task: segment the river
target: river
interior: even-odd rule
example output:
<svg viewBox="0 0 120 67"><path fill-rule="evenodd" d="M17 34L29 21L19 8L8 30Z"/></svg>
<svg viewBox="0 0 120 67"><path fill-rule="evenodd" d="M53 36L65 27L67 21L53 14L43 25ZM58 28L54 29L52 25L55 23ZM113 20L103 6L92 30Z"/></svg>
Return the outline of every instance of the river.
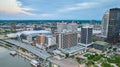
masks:
<svg viewBox="0 0 120 67"><path fill-rule="evenodd" d="M10 52L11 51L3 47L0 47L0 67L32 67L30 63L30 61L26 60L28 59L22 58L21 56L15 55L17 56L12 56L9 54Z"/></svg>

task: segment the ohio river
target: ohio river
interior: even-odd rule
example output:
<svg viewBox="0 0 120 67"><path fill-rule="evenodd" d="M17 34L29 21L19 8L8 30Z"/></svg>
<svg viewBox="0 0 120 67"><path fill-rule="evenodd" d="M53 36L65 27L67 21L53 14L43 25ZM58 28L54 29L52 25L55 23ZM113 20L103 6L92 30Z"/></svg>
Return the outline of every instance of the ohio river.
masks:
<svg viewBox="0 0 120 67"><path fill-rule="evenodd" d="M16 55L17 56L12 56L9 54L10 52L11 51L3 47L0 47L0 67L32 67L28 60L25 59L20 56Z"/></svg>

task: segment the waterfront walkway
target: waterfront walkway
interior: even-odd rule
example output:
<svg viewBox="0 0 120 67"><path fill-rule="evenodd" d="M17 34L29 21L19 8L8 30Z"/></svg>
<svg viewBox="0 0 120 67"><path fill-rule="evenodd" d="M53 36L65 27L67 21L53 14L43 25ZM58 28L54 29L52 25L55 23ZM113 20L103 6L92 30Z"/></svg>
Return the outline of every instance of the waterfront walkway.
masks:
<svg viewBox="0 0 120 67"><path fill-rule="evenodd" d="M47 58L51 57L51 55L45 51L35 47L36 46L31 46L33 45L23 43L20 41L15 40L11 39L9 39L5 40L5 41L20 47L24 48L29 51L36 55L37 56L43 59L47 59Z"/></svg>

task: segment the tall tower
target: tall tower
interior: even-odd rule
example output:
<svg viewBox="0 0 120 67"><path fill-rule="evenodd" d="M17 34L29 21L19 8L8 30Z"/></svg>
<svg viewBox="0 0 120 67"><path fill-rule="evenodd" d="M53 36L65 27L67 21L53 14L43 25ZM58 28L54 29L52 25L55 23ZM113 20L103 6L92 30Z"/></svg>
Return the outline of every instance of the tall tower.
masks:
<svg viewBox="0 0 120 67"><path fill-rule="evenodd" d="M72 22L67 25L67 29L72 32L77 32L77 24L74 22Z"/></svg>
<svg viewBox="0 0 120 67"><path fill-rule="evenodd" d="M117 43L119 40L119 36L120 22L120 8L113 8L111 9L104 14L102 22L102 35L106 40L107 42L112 43Z"/></svg>
<svg viewBox="0 0 120 67"><path fill-rule="evenodd" d="M108 32L107 34L108 30L109 18L109 11L106 11L102 19L102 37L105 37L106 39Z"/></svg>
<svg viewBox="0 0 120 67"><path fill-rule="evenodd" d="M77 33L62 33L60 34L59 35L59 49L63 49L72 47L77 45Z"/></svg>
<svg viewBox="0 0 120 67"><path fill-rule="evenodd" d="M85 46L90 46L88 45L92 43L92 34L93 28L90 26L83 26L81 29L81 43L87 45Z"/></svg>
<svg viewBox="0 0 120 67"><path fill-rule="evenodd" d="M58 33L62 33L63 31L63 30L67 29L67 24L63 22L59 23L57 23L57 31Z"/></svg>

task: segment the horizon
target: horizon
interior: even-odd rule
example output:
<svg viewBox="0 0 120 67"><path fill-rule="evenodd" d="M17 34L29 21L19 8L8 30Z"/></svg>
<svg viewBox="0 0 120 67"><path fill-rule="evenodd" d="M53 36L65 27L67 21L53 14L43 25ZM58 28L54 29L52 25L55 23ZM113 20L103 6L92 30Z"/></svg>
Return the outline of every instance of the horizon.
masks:
<svg viewBox="0 0 120 67"><path fill-rule="evenodd" d="M7 21L11 21L14 20L12 21L17 20L23 21L30 20L64 20L62 21L67 20L73 20L71 21L78 20L84 20L82 21L86 20L84 21L89 20L89 21L93 20L98 21L102 21L102 19L0 19L0 21L5 21L3 20Z"/></svg>

